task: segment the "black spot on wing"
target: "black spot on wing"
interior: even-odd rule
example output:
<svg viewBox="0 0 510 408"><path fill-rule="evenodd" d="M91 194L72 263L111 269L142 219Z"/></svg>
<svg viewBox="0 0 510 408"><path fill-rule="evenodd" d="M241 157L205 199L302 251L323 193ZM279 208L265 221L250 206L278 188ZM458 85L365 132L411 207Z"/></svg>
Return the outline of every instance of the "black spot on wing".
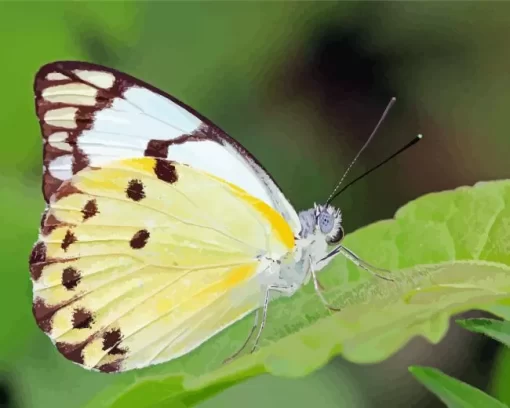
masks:
<svg viewBox="0 0 510 408"><path fill-rule="evenodd" d="M95 199L90 199L85 205L82 210L83 218L84 221L94 216L99 212L98 209L97 203Z"/></svg>
<svg viewBox="0 0 510 408"><path fill-rule="evenodd" d="M114 355L125 355L127 352L127 350L118 346L122 338L121 330L117 328L118 329L112 329L108 331L103 334L103 345L102 350L109 350L107 354Z"/></svg>
<svg viewBox="0 0 510 408"><path fill-rule="evenodd" d="M66 234L61 244L61 248L66 252L70 245L77 241L77 239L73 232L71 230L67 230Z"/></svg>
<svg viewBox="0 0 510 408"><path fill-rule="evenodd" d="M81 275L79 271L73 267L68 267L63 270L62 279L62 283L64 287L68 290L72 290L76 288L81 279Z"/></svg>
<svg viewBox="0 0 510 408"><path fill-rule="evenodd" d="M37 267L46 261L46 246L44 242L38 242L33 248L30 257L29 261L31 274L33 280L36 281L39 279L42 273L42 267Z"/></svg>
<svg viewBox="0 0 510 408"><path fill-rule="evenodd" d="M150 233L146 230L145 229L139 231L135 233L130 242L130 244L131 248L136 249L140 249L144 247L147 243L150 236Z"/></svg>
<svg viewBox="0 0 510 408"><path fill-rule="evenodd" d="M156 158L155 160L154 171L157 177L161 180L170 183L175 183L178 179L177 171L173 163L167 160Z"/></svg>
<svg viewBox="0 0 510 408"><path fill-rule="evenodd" d="M130 180L126 189L126 193L127 197L137 202L140 201L146 197L143 184L140 180L136 179L131 179L133 180Z"/></svg>
<svg viewBox="0 0 510 408"><path fill-rule="evenodd" d="M78 329L90 328L92 323L93 323L93 317L92 312L89 311L84 308L78 308L73 311L73 312L72 322L73 328Z"/></svg>

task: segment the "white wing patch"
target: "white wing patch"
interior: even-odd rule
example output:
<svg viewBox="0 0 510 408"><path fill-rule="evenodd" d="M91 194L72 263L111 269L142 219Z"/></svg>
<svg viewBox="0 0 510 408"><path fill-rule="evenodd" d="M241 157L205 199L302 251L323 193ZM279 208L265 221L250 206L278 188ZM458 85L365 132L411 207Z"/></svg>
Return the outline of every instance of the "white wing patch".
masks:
<svg viewBox="0 0 510 408"><path fill-rule="evenodd" d="M72 156L68 154L69 155L63 155L59 156L51 162L51 165L49 169L50 174L54 177L58 179L68 179L72 177Z"/></svg>
<svg viewBox="0 0 510 408"><path fill-rule="evenodd" d="M102 71L82 70L74 70L73 72L81 79L86 82L90 83L95 86L104 89L108 89L112 87L115 81L115 76L111 73L106 72Z"/></svg>
<svg viewBox="0 0 510 408"><path fill-rule="evenodd" d="M141 87L135 86L126 91L124 94L125 99L134 105L142 112L153 118L154 120L159 121L169 127L173 127L182 134L190 134L198 129L203 121L180 106L168 99Z"/></svg>
<svg viewBox="0 0 510 408"><path fill-rule="evenodd" d="M75 118L78 108L70 107L61 108L47 111L44 117L45 122L49 125L62 128L69 129L73 129L77 127L77 123Z"/></svg>
<svg viewBox="0 0 510 408"><path fill-rule="evenodd" d="M94 88L85 84L77 83L71 83L73 84L62 85L58 85L44 89L41 96L46 100L50 102L94 106L96 103L97 89Z"/></svg>
<svg viewBox="0 0 510 408"><path fill-rule="evenodd" d="M49 144L54 148L62 150L68 152L72 152L73 148L70 144L66 142L68 136L68 132L55 132L48 137L47 142Z"/></svg>
<svg viewBox="0 0 510 408"><path fill-rule="evenodd" d="M138 145L142 147L139 156L143 156L149 142L153 139L164 140L173 139L187 133L179 128L168 124L161 120L150 115L136 106L138 101L127 99L115 99L111 107L98 111L95 116L93 124L90 130L80 138L79 143L86 153L86 145L97 138L101 138L105 142L110 141L101 134L104 133L117 134L117 142L123 143L125 139L135 139Z"/></svg>
<svg viewBox="0 0 510 408"><path fill-rule="evenodd" d="M65 142L68 137L68 132L57 132L50 134L48 138L47 137L47 142L54 146L56 143Z"/></svg>
<svg viewBox="0 0 510 408"><path fill-rule="evenodd" d="M46 79L50 81L66 80L70 78L58 72L51 72L46 75Z"/></svg>

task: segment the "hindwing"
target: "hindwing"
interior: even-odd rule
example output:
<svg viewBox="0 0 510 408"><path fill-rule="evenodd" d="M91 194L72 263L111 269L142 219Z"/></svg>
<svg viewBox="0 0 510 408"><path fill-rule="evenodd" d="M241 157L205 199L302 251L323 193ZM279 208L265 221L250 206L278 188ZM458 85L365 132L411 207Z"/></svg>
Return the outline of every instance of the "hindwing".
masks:
<svg viewBox="0 0 510 408"><path fill-rule="evenodd" d="M33 248L30 264L34 290L34 314L40 328L52 338L60 352L67 358L88 368L109 372L127 370L173 359L190 351L224 328L260 306L261 298L259 276L267 268L266 257L277 259L294 248L294 233L281 215L270 206L240 188L203 171L186 165L159 158L137 158L111 162L101 167L84 169L62 184L52 196L43 219L39 241Z"/></svg>

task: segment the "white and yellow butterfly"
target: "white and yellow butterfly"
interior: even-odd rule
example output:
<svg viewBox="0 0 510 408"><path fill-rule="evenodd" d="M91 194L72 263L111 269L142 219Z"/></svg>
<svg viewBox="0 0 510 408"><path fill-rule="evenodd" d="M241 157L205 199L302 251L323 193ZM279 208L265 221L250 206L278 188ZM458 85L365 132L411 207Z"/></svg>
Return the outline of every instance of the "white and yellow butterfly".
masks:
<svg viewBox="0 0 510 408"><path fill-rule="evenodd" d="M38 325L54 342L57 348L66 358L87 368L107 372L118 372L165 362L186 354L216 334L253 311L257 310L255 323L247 342L257 327L259 309L264 312L255 343L259 340L266 317L268 303L274 291L289 297L312 278L318 294L326 306L316 274L340 252L364 269L371 267L339 244L343 236L340 211L327 204L297 213L268 173L250 153L223 131L189 107L150 85L115 70L84 62L56 62L40 68L35 80L36 108L44 140L43 193L47 206L42 220L39 238L31 253L30 267L33 284L33 312Z"/></svg>

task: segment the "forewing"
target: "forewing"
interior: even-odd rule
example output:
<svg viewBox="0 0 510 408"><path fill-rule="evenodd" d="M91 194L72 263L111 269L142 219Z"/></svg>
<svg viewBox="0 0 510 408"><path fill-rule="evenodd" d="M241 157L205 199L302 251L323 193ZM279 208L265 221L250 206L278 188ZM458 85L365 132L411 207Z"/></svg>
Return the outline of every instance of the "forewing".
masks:
<svg viewBox="0 0 510 408"><path fill-rule="evenodd" d="M271 207L235 186L197 169L163 159L139 158L112 162L103 167L83 170L61 185L52 198L43 219L39 242L34 247L30 261L34 292L34 315L40 328L52 338L60 352L69 359L86 367L106 371L121 371L170 360L190 351L213 335L260 305L260 284L257 277L264 267L264 254L277 259L294 247L293 232L281 215Z"/></svg>
<svg viewBox="0 0 510 408"><path fill-rule="evenodd" d="M47 202L62 183L87 166L100 166L117 159L148 156L168 159L191 165L236 185L280 212L297 234L301 228L295 211L267 172L241 145L208 120L178 100L150 85L118 71L90 63L65 61L44 65L36 75L35 86L36 111L40 121L44 142L43 166L44 164L43 193Z"/></svg>

